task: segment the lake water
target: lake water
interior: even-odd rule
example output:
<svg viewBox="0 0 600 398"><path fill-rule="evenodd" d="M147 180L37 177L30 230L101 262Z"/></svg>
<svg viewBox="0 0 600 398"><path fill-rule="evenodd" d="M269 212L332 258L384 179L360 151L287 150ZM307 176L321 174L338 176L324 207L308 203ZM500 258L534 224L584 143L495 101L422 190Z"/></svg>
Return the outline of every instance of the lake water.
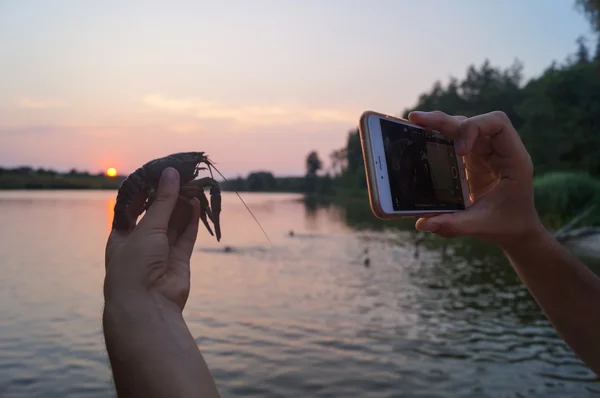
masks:
<svg viewBox="0 0 600 398"><path fill-rule="evenodd" d="M353 208L307 207L293 195L242 194L273 242L272 248L235 194L225 193L222 217L223 241L219 243L201 229L192 260L192 291L184 314L224 397L578 397L593 396L600 392L598 380L570 351L547 322L505 259L496 250L464 240L451 240L444 252L441 239L427 238L416 247L418 236L412 229L384 231L363 205ZM110 228L115 191L9 192L0 192L0 397L114 397L101 326L104 243Z"/></svg>

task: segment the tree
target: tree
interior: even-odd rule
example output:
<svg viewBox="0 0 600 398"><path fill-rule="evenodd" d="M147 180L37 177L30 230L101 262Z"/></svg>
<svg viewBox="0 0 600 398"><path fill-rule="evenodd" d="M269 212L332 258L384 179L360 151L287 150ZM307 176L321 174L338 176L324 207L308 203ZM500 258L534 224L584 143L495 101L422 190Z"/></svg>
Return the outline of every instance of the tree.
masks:
<svg viewBox="0 0 600 398"><path fill-rule="evenodd" d="M337 150L332 151L330 155L331 168L334 176L341 175L347 167L347 159L346 148L342 148Z"/></svg>
<svg viewBox="0 0 600 398"><path fill-rule="evenodd" d="M409 113L413 110L421 110L425 111L440 110L447 113L457 115L463 115L468 117L496 110L504 111L511 119L513 123L520 124L519 116L515 111L515 104L521 101L521 91L523 76L523 65L519 60L515 60L513 64L505 70L492 66L489 60L485 60L479 68L473 65L469 66L464 80L460 81L453 76L445 88L439 81L435 83L430 91L421 95L415 106L404 110L403 117L407 118Z"/></svg>
<svg viewBox="0 0 600 398"><path fill-rule="evenodd" d="M360 170L364 172L364 164L362 152L362 148L360 142L360 138L358 128L349 132L348 135L346 149L347 163L347 167L348 171L352 173Z"/></svg>
<svg viewBox="0 0 600 398"><path fill-rule="evenodd" d="M246 188L250 191L275 191L277 184L276 180L274 176L271 172L262 171L258 171L249 174L247 178L246 184Z"/></svg>
<svg viewBox="0 0 600 398"><path fill-rule="evenodd" d="M585 43L585 38L581 36L577 39L578 50L577 48L576 57L576 63L585 64L583 63L587 63L591 60L590 59L589 51Z"/></svg>
<svg viewBox="0 0 600 398"><path fill-rule="evenodd" d="M523 121L519 131L524 143L531 155L537 173L562 170L584 171L596 176L600 176L600 159L597 154L597 150L600 146L600 75L597 61L585 63L579 62L550 70L528 84L523 91L524 99L517 109Z"/></svg>
<svg viewBox="0 0 600 398"><path fill-rule="evenodd" d="M316 193L318 180L317 172L322 169L322 162L319 157L316 151L312 151L307 155L306 162L306 174L305 178L306 184L306 193L309 195L313 195Z"/></svg>
<svg viewBox="0 0 600 398"><path fill-rule="evenodd" d="M308 155L306 159L306 164L307 176L316 176L317 172L322 169L322 162L319 157L316 151L311 151Z"/></svg>
<svg viewBox="0 0 600 398"><path fill-rule="evenodd" d="M600 0L575 0L575 7L586 16L592 27L595 30L600 34Z"/></svg>

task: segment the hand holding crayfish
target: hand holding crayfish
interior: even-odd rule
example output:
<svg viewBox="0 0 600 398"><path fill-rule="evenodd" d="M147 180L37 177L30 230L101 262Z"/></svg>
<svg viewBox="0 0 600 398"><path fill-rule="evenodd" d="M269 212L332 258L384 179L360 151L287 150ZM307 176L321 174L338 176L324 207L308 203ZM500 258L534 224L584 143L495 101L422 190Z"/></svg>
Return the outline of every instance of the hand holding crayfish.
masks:
<svg viewBox="0 0 600 398"><path fill-rule="evenodd" d="M106 269L105 292L107 298L128 302L132 295L136 298L151 294L157 294L174 303L182 310L189 294L190 260L198 231L200 215L200 202L196 197L189 201L180 197L180 177L178 172L172 168L167 168L162 175L152 205L138 224L127 230L113 229L109 237L106 249ZM145 202L145 194L140 190L127 208L131 219L135 220Z"/></svg>

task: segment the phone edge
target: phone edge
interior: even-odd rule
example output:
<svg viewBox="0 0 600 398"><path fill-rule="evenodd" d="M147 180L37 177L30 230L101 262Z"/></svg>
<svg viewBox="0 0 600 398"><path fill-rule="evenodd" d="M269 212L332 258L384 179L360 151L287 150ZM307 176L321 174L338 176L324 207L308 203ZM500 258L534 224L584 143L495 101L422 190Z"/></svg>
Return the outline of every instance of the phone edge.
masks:
<svg viewBox="0 0 600 398"><path fill-rule="evenodd" d="M359 137L361 144L361 148L363 155L363 160L365 169L367 186L369 201L372 212L378 218L384 220L389 220L392 215L384 211L381 205L377 182L374 169L370 136L370 131L368 125L368 120L371 115L379 116L380 115L376 112L368 110L362 113L359 120Z"/></svg>

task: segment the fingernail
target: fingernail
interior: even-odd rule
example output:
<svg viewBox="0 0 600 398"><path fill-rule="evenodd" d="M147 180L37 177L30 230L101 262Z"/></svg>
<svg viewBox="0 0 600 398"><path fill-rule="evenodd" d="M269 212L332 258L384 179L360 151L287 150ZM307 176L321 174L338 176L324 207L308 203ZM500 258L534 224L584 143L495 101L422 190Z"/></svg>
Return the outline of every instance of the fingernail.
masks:
<svg viewBox="0 0 600 398"><path fill-rule="evenodd" d="M466 150L466 141L463 139L459 139L456 144L456 148L460 151L462 151Z"/></svg>
<svg viewBox="0 0 600 398"><path fill-rule="evenodd" d="M430 222L428 223L424 223L419 229L424 232L434 232L438 230L440 225L434 222Z"/></svg>
<svg viewBox="0 0 600 398"><path fill-rule="evenodd" d="M411 113L411 114L419 116L426 116L428 112L422 111L413 111L409 113Z"/></svg>
<svg viewBox="0 0 600 398"><path fill-rule="evenodd" d="M163 171L161 178L162 177L166 183L172 183L177 182L178 178L178 174L175 169L171 168L168 168Z"/></svg>

